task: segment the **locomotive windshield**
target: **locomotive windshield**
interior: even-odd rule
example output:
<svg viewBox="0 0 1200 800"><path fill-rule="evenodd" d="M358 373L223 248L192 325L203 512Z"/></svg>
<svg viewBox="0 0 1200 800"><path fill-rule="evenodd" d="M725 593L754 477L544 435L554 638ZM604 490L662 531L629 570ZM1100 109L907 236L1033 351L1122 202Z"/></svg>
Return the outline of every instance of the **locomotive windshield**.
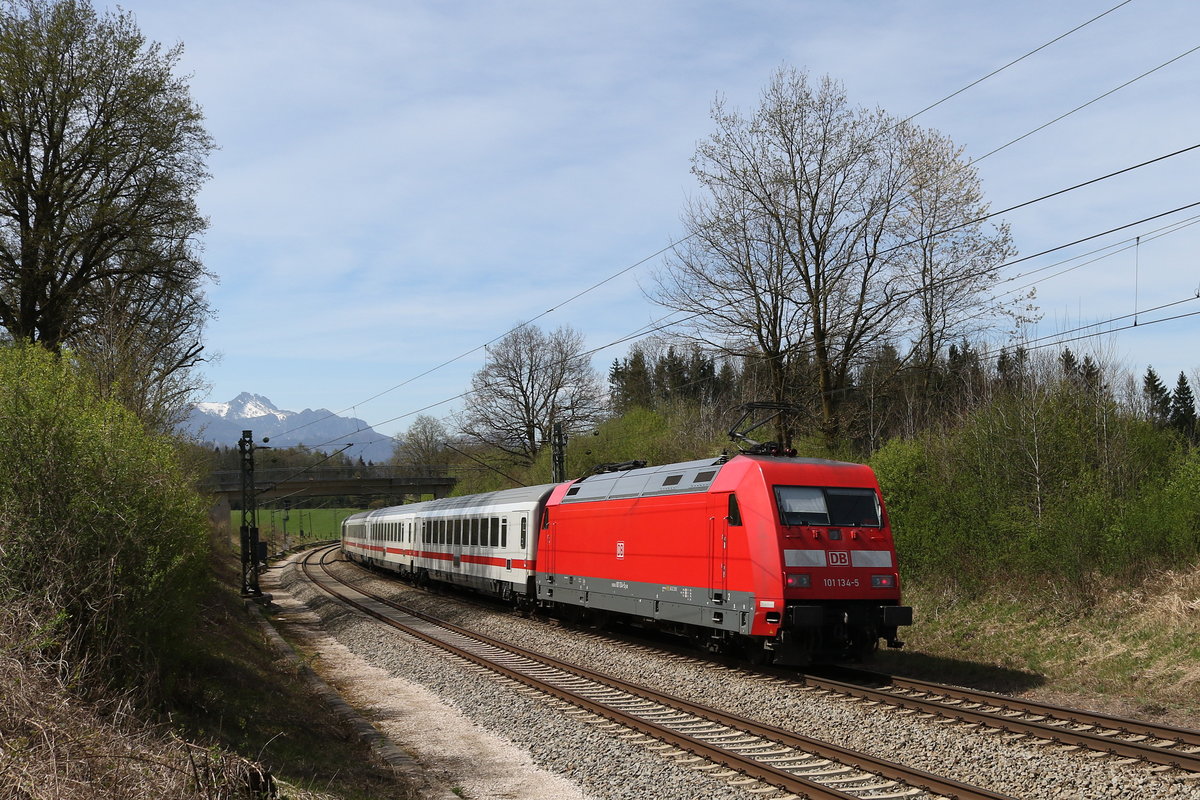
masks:
<svg viewBox="0 0 1200 800"><path fill-rule="evenodd" d="M775 492L782 523L787 526L810 525L857 527L880 527L880 509L877 495L872 489L820 487L776 486Z"/></svg>

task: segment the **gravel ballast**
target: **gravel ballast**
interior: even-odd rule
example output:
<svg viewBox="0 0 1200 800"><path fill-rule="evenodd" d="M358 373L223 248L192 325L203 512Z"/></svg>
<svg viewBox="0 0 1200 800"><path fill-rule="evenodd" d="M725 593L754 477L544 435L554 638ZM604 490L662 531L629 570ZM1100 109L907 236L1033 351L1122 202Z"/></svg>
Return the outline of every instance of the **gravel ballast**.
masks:
<svg viewBox="0 0 1200 800"><path fill-rule="evenodd" d="M1015 797L1072 800L1142 797L1166 800L1200 800L1200 780L1180 772L1154 773L1144 764L1128 764L1082 751L1068 752L1056 746L904 714L804 690L740 670L723 669L706 662L611 640L463 601L455 597L421 592L389 578L365 577L349 564L336 566L368 587L462 626L658 689L830 742ZM420 684L466 716L529 754L533 763L576 784L590 798L748 798L761 796L709 777L647 747L580 723L556 700L481 676L478 671L345 609L308 584L298 572L287 567L280 575L281 586L319 615L325 630L347 649L387 674Z"/></svg>

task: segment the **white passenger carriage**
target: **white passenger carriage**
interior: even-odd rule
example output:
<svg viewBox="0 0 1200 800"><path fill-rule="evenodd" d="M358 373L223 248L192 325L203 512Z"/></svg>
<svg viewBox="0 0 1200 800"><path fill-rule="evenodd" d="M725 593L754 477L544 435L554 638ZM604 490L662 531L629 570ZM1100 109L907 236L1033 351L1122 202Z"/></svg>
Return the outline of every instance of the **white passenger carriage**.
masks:
<svg viewBox="0 0 1200 800"><path fill-rule="evenodd" d="M537 546L537 526L545 503L555 485L551 484L422 502L356 514L344 520L342 528L343 550L348 558L395 571L419 582L434 580L467 587L500 597L530 596Z"/></svg>

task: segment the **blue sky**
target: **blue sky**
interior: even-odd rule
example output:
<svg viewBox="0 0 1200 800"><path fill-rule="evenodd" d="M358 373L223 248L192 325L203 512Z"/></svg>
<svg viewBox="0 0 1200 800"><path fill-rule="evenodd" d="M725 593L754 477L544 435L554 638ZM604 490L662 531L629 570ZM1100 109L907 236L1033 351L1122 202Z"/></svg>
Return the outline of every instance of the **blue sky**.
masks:
<svg viewBox="0 0 1200 800"><path fill-rule="evenodd" d="M750 112L775 69L784 64L841 80L852 102L907 116L1108 9L1119 0L1003 3L764 0L753 2L299 2L127 0L148 38L185 47L182 65L218 145L200 205L212 224L205 238L205 263L220 279L208 292L217 314L206 343L221 359L205 369L214 402L251 390L287 409L326 408L362 418L390 434L404 431L417 411L443 417L482 364L482 350L369 402L371 398L538 316L542 328L575 325L593 348L623 338L666 312L643 297L658 258L559 308L565 299L659 250L681 234L680 210L697 189L688 167L697 143L713 130L708 111L719 93L734 107ZM1200 44L1200 2L1134 0L1104 18L919 117L978 157ZM997 210L1200 142L1200 57L1198 51L978 163L985 193ZM1200 200L1200 150L1005 216L1023 256ZM1135 255L1131 249L1037 284L1042 321L1026 333L1033 338L1135 311ZM1198 208L1100 240L1107 245L1138 234L1136 306L1144 309L1192 296L1200 287L1197 227L1151 241L1149 231L1200 212ZM1141 372L1151 362L1169 381L1200 366L1196 346L1200 316L1149 326L1156 316L1200 310L1200 300L1141 318L1139 329L1072 344ZM623 343L595 356L599 370L629 351ZM1010 275L1061 261L1062 253L1021 264Z"/></svg>

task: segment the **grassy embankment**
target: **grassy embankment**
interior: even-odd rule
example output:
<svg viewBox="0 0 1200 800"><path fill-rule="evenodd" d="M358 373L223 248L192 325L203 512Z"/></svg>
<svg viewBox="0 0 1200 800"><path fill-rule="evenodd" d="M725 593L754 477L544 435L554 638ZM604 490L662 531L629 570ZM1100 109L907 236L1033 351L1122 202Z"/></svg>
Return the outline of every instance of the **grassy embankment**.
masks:
<svg viewBox="0 0 1200 800"><path fill-rule="evenodd" d="M0 767L0 798L31 800L249 797L262 780L261 763L289 785L288 798L314 798L311 788L344 798L395 797L398 789L311 696L303 682L280 666L237 596L237 571L228 529L211 539L206 501L193 491L195 481L175 441L154 434L123 407L97 396L73 361L30 346L0 347L0 560Z"/></svg>
<svg viewBox="0 0 1200 800"><path fill-rule="evenodd" d="M1132 715L1169 714L1175 722L1200 728L1200 450L1190 435L1119 407L1102 393L1062 380L1002 392L946 427L888 443L870 459L884 490L916 624L907 636L913 654L892 659L901 668L921 668L1001 690L1026 690L1045 695L1104 695L1099 701Z"/></svg>
<svg viewBox="0 0 1200 800"><path fill-rule="evenodd" d="M370 753L360 741L348 734L321 702L314 700L305 682L293 670L282 667L257 625L243 607L244 600L237 595L238 578L235 543L228 530L218 530L214 546L214 571L218 580L204 602L197 638L197 654L172 699L172 718L177 728L196 741L211 742L266 765L281 781L302 791L285 790L285 796L308 797L310 792L346 800L404 796L404 790L385 769L373 763ZM331 538L317 527L315 538Z"/></svg>
<svg viewBox="0 0 1200 800"><path fill-rule="evenodd" d="M918 677L959 683L999 692L1024 693L1052 702L1089 707L1124 716L1160 718L1179 726L1200 728L1200 564L1185 571L1158 571L1136 586L1111 585L1101 589L1087 605L1036 600L995 587L983 594L967 595L912 582L906 587L906 601L914 606L915 625L903 634L907 644L904 651L881 654L877 667Z"/></svg>

